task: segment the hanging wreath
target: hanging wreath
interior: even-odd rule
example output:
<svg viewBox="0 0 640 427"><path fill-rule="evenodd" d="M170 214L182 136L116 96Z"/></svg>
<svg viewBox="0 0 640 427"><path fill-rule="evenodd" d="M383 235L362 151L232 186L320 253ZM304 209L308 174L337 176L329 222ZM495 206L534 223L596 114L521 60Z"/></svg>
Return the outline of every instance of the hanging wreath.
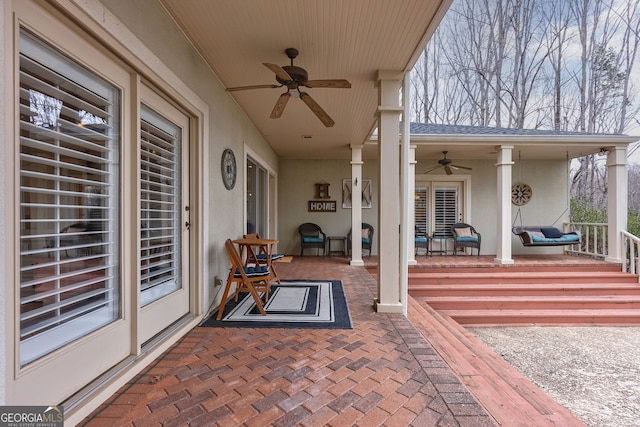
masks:
<svg viewBox="0 0 640 427"><path fill-rule="evenodd" d="M512 203L515 205L520 206L524 205L529 202L532 196L532 190L530 186L523 183L513 185L512 190Z"/></svg>

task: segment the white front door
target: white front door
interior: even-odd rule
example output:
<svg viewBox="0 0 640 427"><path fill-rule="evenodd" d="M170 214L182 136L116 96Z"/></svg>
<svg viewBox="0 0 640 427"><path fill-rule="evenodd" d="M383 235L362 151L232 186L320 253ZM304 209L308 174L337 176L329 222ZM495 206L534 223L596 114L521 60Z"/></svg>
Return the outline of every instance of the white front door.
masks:
<svg viewBox="0 0 640 427"><path fill-rule="evenodd" d="M139 299L138 346L142 344L189 312L188 261L189 235L189 181L186 175L189 151L189 120L187 116L146 87L143 87L141 98L139 150L140 255L139 262Z"/></svg>

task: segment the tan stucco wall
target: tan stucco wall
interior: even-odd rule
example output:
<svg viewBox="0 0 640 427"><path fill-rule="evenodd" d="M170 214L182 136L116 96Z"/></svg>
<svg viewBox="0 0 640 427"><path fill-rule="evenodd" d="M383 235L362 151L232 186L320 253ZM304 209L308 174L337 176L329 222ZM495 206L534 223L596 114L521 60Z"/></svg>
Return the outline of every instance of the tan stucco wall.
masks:
<svg viewBox="0 0 640 427"><path fill-rule="evenodd" d="M349 160L326 160L282 159L279 164L278 196L279 226L278 237L280 241L278 250L283 253L293 255L300 255L299 235L297 231L299 225L305 222L317 223L327 235L347 235L351 227L351 209L342 208L342 179L351 179L351 165ZM376 193L378 188L378 160L364 160L362 178L372 180L372 188L373 196L371 209L362 209L362 221L367 222L377 227L377 216L378 198ZM308 212L308 200L315 200L315 183L329 183L329 200L335 200L337 204L336 212ZM377 239L374 233L374 248L371 253L377 253ZM310 249L305 251L305 255L314 255L317 251Z"/></svg>
<svg viewBox="0 0 640 427"><path fill-rule="evenodd" d="M319 225L327 235L346 235L350 228L351 210L341 208L341 193L342 179L351 177L351 166L348 160L324 160L282 159L279 165L279 219L279 251L291 255L300 255L300 248L297 227L304 222L313 222ZM519 226L521 217L523 225L554 225L560 229L563 222L568 221L567 164L565 160L524 160L521 165L517 160L513 167L512 184L523 182L532 187L533 196L530 202L521 208L518 216L518 206L511 205L512 216L511 223ZM473 170L464 175L469 175L469 204L465 221L471 223L482 235L482 254L496 254L497 216L497 175L494 160L455 159L458 164L470 166ZM330 200L337 200L337 213L313 213L307 211L307 202L315 197L315 183L330 183ZM378 161L367 160L363 167L363 179L373 179L373 209L363 209L363 221L373 224L377 231L383 225L377 224L377 191ZM514 254L561 253L562 247L534 248L524 248L517 236L512 235L512 249ZM416 172L424 171L433 164L433 160L417 160ZM374 238L374 253L378 253L378 239ZM315 255L315 250L307 250L306 255ZM449 179L455 180L459 173Z"/></svg>
<svg viewBox="0 0 640 427"><path fill-rule="evenodd" d="M562 229L562 223L569 220L568 203L568 193L567 162L563 160L523 160L521 164L517 161L513 164L512 177L512 184L523 182L529 185L533 191L533 197L529 203L521 207L519 216L517 206L511 205L512 216L511 223L518 226L522 217L522 225L553 225ZM469 175L470 202L466 209L465 221L473 225L482 236L482 254L496 254L497 237L497 173L494 160L455 159L457 164L473 167L472 171L461 173L457 172L448 178L454 181L456 176ZM512 254L562 253L562 247L530 248L523 247L518 237L512 234ZM433 164L433 160L418 160L416 171L426 170ZM421 179L428 175L423 175Z"/></svg>
<svg viewBox="0 0 640 427"><path fill-rule="evenodd" d="M519 210L521 215L517 217L518 207L512 204L512 212L514 225L543 226L554 226L562 230L563 223L569 222L569 185L567 161L563 160L528 161L522 159L522 167L516 162L513 169L513 184L522 182L528 184L532 189L532 199ZM543 247L539 248L523 247L518 236L512 235L512 242L513 254L538 254L543 253L550 254L563 252L564 247Z"/></svg>
<svg viewBox="0 0 640 427"><path fill-rule="evenodd" d="M227 92L214 74L168 16L159 8L157 0L138 0L130 2L118 0L100 0L143 44L208 106L208 135L203 152L197 155L204 155L202 176L203 196L202 218L204 239L203 274L207 307L213 298L220 299L220 287L213 287L216 276L226 282L229 262L224 247L224 241L228 238L236 239L242 236L245 221L244 188L246 162L243 155L247 146L263 160L271 170L278 170L278 157ZM230 147L235 153L238 168L237 181L233 190L227 190L222 183L220 167L222 151Z"/></svg>

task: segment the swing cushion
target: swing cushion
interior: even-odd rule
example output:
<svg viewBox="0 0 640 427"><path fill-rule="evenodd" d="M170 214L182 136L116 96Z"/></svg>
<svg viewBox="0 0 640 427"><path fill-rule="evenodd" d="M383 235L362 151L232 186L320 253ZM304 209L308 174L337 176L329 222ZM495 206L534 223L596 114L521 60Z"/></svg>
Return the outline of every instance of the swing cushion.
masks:
<svg viewBox="0 0 640 427"><path fill-rule="evenodd" d="M545 243L562 243L579 242L579 236L575 234L568 234L566 235L562 235L557 238L548 238L544 237L542 238L533 234L532 238L532 242Z"/></svg>
<svg viewBox="0 0 640 427"><path fill-rule="evenodd" d="M555 227L527 226L517 226L512 228L513 233L519 236L522 242L523 246L550 246L571 245L576 244L581 242L581 234L579 231L575 231L568 233L563 233ZM557 237L549 237L551 236L559 236Z"/></svg>

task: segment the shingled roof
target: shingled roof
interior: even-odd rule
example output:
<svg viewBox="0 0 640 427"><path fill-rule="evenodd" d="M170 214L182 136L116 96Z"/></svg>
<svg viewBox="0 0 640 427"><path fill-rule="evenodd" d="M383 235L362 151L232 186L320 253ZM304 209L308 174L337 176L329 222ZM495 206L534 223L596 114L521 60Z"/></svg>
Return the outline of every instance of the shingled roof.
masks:
<svg viewBox="0 0 640 427"><path fill-rule="evenodd" d="M572 132L551 130L531 129L499 128L493 127L458 125L435 124L429 123L410 123L410 135L513 135L546 136L562 136L595 135L604 135L604 134L581 132Z"/></svg>

